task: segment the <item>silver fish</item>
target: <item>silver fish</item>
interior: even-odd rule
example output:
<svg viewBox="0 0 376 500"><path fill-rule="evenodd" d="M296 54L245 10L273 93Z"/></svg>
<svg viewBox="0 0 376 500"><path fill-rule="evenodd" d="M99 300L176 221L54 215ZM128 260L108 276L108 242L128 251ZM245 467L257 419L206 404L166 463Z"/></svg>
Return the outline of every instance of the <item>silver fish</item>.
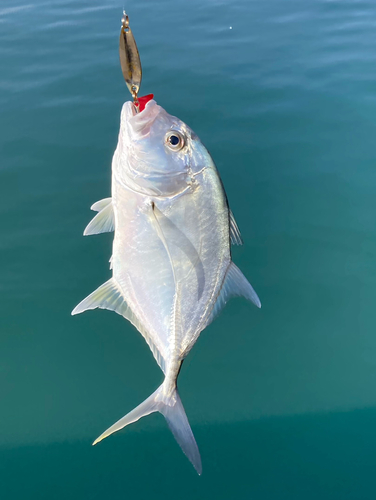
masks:
<svg viewBox="0 0 376 500"><path fill-rule="evenodd" d="M97 202L91 208L99 212L85 229L85 236L114 230L113 253L111 260L112 278L87 297L73 310L72 315L96 308L113 310L128 319L144 337L165 376L164 382L150 397L104 432L93 444L146 415L158 411L164 415L175 438L199 474L202 470L200 454L178 393L177 378L183 361L190 351L201 333L213 320L232 296L243 296L261 308L258 296L231 258L231 244L242 244L239 229L229 208L225 192L217 170L210 155L195 133L182 121L170 115L152 99L141 112L136 113L134 103L126 102L122 108L119 138L112 164L112 197Z"/></svg>

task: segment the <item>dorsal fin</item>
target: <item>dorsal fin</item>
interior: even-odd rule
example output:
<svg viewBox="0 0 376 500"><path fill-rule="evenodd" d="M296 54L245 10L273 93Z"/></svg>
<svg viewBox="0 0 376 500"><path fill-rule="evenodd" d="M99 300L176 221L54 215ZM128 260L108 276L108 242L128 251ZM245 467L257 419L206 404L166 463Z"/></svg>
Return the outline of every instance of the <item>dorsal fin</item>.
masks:
<svg viewBox="0 0 376 500"><path fill-rule="evenodd" d="M165 372L165 363L163 355L155 344L150 334L125 301L121 289L113 278L111 278L88 296L75 307L71 314L74 315L79 314L87 310L91 310L97 308L106 309L114 311L121 315L131 322L140 332L144 337L163 372Z"/></svg>
<svg viewBox="0 0 376 500"><path fill-rule="evenodd" d="M98 234L106 232L110 232L114 230L114 213L112 204L111 202L103 208L96 215L84 230L84 236L89 235ZM96 204L92 205L95 206Z"/></svg>
<svg viewBox="0 0 376 500"><path fill-rule="evenodd" d="M236 222L233 214L230 208L229 211L230 231L230 240L233 245L243 245L243 242L239 228Z"/></svg>
<svg viewBox="0 0 376 500"><path fill-rule="evenodd" d="M261 303L254 289L237 266L232 262L231 262L227 271L222 287L206 325L207 326L218 316L230 298L237 296L242 296L253 303L259 308L261 308Z"/></svg>

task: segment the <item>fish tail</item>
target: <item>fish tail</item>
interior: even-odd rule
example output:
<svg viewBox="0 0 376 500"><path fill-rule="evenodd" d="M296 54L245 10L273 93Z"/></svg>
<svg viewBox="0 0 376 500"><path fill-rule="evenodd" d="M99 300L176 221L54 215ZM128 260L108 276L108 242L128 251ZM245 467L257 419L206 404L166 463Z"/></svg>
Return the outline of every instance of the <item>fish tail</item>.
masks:
<svg viewBox="0 0 376 500"><path fill-rule="evenodd" d="M98 437L93 443L93 446L113 433L138 420L142 417L158 411L164 416L173 435L183 451L194 467L200 476L202 472L202 467L200 454L177 389L176 387L172 394L166 397L163 383L156 391L138 406L114 424Z"/></svg>

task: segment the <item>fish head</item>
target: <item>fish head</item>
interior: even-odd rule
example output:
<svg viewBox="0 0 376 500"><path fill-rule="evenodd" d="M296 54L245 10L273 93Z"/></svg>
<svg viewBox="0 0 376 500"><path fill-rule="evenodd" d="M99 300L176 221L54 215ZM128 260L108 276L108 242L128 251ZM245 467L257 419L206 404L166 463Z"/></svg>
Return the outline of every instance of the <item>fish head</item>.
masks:
<svg viewBox="0 0 376 500"><path fill-rule="evenodd" d="M114 157L113 168L115 176L120 182L131 188L150 196L172 196L190 187L194 187L197 182L195 175L205 167L213 165L210 155L197 136L186 124L179 119L169 114L153 100L149 100L142 112L136 113L132 102L126 102L123 107L121 115L121 121L118 145Z"/></svg>

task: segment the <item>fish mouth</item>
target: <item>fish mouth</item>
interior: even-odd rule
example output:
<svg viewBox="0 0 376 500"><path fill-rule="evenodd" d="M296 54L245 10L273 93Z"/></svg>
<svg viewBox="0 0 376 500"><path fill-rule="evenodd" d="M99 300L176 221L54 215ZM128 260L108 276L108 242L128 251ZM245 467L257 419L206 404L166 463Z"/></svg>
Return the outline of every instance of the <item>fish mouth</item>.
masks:
<svg viewBox="0 0 376 500"><path fill-rule="evenodd" d="M122 118L128 126L128 130L133 139L138 140L146 137L149 133L152 125L162 109L153 99L146 103L145 109L137 114L135 107L131 101L126 102L123 107Z"/></svg>

